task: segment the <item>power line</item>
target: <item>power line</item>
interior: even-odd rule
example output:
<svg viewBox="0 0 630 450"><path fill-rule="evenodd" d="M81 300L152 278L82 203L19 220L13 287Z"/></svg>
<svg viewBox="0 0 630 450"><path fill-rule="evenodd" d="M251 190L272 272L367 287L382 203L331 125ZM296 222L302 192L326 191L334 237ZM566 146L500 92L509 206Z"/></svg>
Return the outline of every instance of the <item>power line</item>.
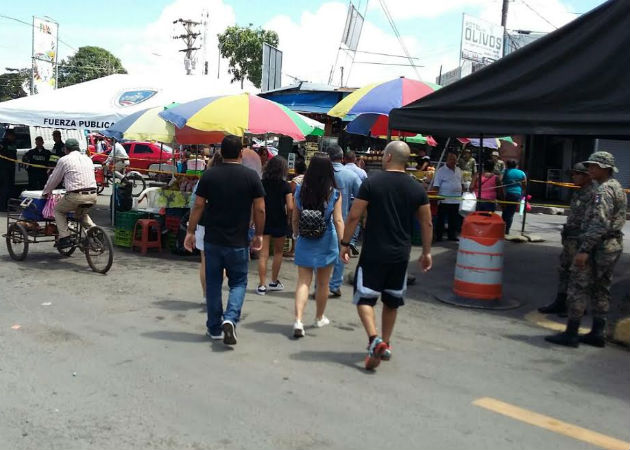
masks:
<svg viewBox="0 0 630 450"><path fill-rule="evenodd" d="M552 23L546 18L531 6L524 0L521 0L521 1L524 5L547 23L553 27L555 29L559 28Z"/></svg>
<svg viewBox="0 0 630 450"><path fill-rule="evenodd" d="M407 56L403 55L387 54L389 53L374 52L368 51L356 50L357 53L369 54L373 55L377 55L390 57L403 58L408 58ZM414 59L420 59L422 58L416 57L411 58Z"/></svg>
<svg viewBox="0 0 630 450"><path fill-rule="evenodd" d="M3 18L15 21L22 24L26 25L32 28L35 26L31 23L27 22L20 19L0 14L0 17ZM58 41L71 49L75 51L77 51L77 49L60 38L58 36Z"/></svg>
<svg viewBox="0 0 630 450"><path fill-rule="evenodd" d="M390 63L379 62L363 61L354 61L354 64L365 64L380 65L395 66L412 67L416 68L417 67L425 67L423 66L419 66L415 64L410 64Z"/></svg>
<svg viewBox="0 0 630 450"><path fill-rule="evenodd" d="M379 0L380 5L396 36L406 56L409 61L411 66L413 67L418 79L422 79L416 67L415 66L414 61L411 57L404 43L396 25L392 16L384 0Z"/></svg>

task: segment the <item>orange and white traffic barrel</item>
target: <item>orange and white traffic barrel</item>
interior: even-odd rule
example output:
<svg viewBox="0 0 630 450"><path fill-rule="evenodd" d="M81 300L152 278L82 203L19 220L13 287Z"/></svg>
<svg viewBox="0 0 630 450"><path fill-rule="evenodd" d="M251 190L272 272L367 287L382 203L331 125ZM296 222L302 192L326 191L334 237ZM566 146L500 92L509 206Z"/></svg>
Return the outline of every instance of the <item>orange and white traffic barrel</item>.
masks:
<svg viewBox="0 0 630 450"><path fill-rule="evenodd" d="M473 212L465 218L460 236L453 289L456 296L464 298L483 301L500 300L502 296L502 282L504 239L505 224L500 216L491 213Z"/></svg>

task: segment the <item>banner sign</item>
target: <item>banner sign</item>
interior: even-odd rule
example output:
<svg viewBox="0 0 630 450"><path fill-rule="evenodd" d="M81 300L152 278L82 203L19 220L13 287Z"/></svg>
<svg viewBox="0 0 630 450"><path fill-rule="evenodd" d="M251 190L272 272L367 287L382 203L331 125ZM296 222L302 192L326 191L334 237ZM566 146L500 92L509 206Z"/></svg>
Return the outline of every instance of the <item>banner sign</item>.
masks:
<svg viewBox="0 0 630 450"><path fill-rule="evenodd" d="M33 47L32 56L33 78L33 87L34 93L39 93L49 91L56 88L57 81L56 78L57 53L58 45L58 24L50 20L36 17L33 17Z"/></svg>
<svg viewBox="0 0 630 450"><path fill-rule="evenodd" d="M359 12L352 3L350 3L343 34L342 41L349 50L356 51L358 46L364 20L363 16Z"/></svg>
<svg viewBox="0 0 630 450"><path fill-rule="evenodd" d="M489 64L499 59L503 56L504 34L504 27L464 14L463 16L461 44L461 58L483 64Z"/></svg>

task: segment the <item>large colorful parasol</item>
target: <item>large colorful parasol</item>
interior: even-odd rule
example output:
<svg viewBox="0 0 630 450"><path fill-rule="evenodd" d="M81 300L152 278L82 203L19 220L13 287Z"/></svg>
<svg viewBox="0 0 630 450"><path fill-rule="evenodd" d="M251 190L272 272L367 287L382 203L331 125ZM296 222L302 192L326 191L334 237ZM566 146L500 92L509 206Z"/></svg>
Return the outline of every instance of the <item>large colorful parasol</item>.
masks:
<svg viewBox="0 0 630 450"><path fill-rule="evenodd" d="M217 132L242 136L246 134L277 134L289 136L296 140L304 140L306 135L313 133L315 128L307 123L301 115L278 103L253 95L245 93L236 95L203 98L179 105L159 113L160 117L173 124L179 129L186 127L195 130L206 132Z"/></svg>
<svg viewBox="0 0 630 450"><path fill-rule="evenodd" d="M179 129L159 116L159 113L171 107L177 106L177 104L173 104L166 107L155 107L135 112L117 122L113 125L102 132L105 136L112 137L118 140L155 141L167 143L171 143L175 141L180 144L207 144L220 142L224 135L223 133L211 132L204 132L186 127Z"/></svg>
<svg viewBox="0 0 630 450"><path fill-rule="evenodd" d="M375 136L386 135L388 130L388 117L391 110L408 104L431 93L440 88L437 84L400 77L396 79L384 82L370 84L353 92L336 105L327 114L331 116L342 118L348 115L359 115L347 126L346 131L356 134L371 135Z"/></svg>

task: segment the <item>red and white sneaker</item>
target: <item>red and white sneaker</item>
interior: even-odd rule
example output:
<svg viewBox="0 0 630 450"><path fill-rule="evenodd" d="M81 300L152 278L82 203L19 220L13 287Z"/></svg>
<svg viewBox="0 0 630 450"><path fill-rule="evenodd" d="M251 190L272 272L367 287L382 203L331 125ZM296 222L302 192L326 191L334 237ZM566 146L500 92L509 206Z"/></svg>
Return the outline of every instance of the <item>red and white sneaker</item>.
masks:
<svg viewBox="0 0 630 450"><path fill-rule="evenodd" d="M380 364L383 354L387 348L387 344L379 337L376 337L368 347L368 354L365 360L365 368L368 370L373 370Z"/></svg>

